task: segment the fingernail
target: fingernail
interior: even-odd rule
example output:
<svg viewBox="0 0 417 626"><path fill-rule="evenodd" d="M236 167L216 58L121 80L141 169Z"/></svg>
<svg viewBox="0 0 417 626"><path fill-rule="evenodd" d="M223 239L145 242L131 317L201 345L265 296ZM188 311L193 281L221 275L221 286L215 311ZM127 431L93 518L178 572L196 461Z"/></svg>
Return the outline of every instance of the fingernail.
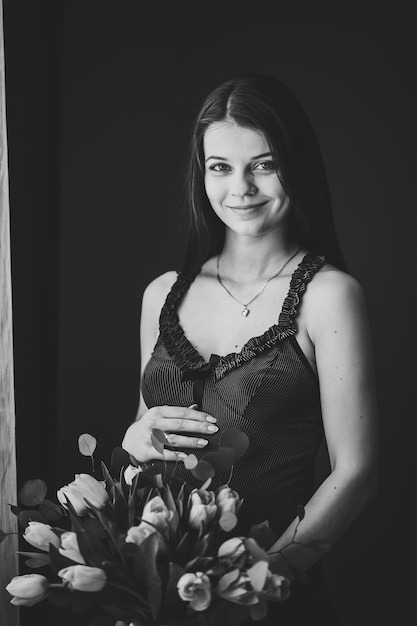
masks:
<svg viewBox="0 0 417 626"><path fill-rule="evenodd" d="M209 425L208 427L207 425L207 431L212 432L213 432L213 433L218 431L218 427L213 425Z"/></svg>
<svg viewBox="0 0 417 626"><path fill-rule="evenodd" d="M217 421L216 418L209 415L206 416L206 421L213 423L215 423Z"/></svg>
<svg viewBox="0 0 417 626"><path fill-rule="evenodd" d="M208 441L207 440L199 439L198 438L197 443L199 446L203 446L207 445Z"/></svg>
<svg viewBox="0 0 417 626"><path fill-rule="evenodd" d="M199 406L197 404L193 404L188 407L191 409L195 409Z"/></svg>
<svg viewBox="0 0 417 626"><path fill-rule="evenodd" d="M185 453L181 452L177 452L177 457L181 459L184 459L188 456Z"/></svg>

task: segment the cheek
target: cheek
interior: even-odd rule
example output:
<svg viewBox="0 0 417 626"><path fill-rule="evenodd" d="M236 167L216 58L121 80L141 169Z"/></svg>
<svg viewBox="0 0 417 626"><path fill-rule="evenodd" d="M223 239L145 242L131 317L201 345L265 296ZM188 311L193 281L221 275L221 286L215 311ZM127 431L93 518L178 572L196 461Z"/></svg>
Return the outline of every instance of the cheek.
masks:
<svg viewBox="0 0 417 626"><path fill-rule="evenodd" d="M222 185L217 182L212 180L213 179L206 178L205 183L205 188L206 194L208 198L211 203L217 202L222 199L223 195Z"/></svg>

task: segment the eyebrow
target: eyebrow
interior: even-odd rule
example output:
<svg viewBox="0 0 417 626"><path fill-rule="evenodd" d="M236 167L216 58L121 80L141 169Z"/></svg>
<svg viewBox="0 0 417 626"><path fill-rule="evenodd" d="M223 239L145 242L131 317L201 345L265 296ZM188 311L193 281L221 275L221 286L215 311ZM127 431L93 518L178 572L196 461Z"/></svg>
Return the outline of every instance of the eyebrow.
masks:
<svg viewBox="0 0 417 626"><path fill-rule="evenodd" d="M251 158L250 160L255 160L261 158L263 158L269 156L273 156L271 152L268 152L257 155ZM211 159L219 160L224 161L228 161L228 159L220 156L216 156L212 155L205 159L205 163Z"/></svg>

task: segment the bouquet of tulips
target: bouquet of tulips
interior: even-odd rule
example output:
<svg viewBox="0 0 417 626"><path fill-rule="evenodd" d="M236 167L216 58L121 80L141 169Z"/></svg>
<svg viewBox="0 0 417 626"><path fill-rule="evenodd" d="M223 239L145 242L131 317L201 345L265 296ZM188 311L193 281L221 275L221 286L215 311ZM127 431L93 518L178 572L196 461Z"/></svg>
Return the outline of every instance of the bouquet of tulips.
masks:
<svg viewBox="0 0 417 626"><path fill-rule="evenodd" d="M19 552L26 557L26 566L36 569L45 568L45 574L33 573L15 577L7 586L13 604L29 606L44 600L79 613L88 613L90 626L112 626L123 623L144 626L197 624L210 626L219 624L238 625L249 617L256 621L266 616L268 601L283 601L290 596L290 584L271 564L266 550L276 538L266 522L253 527L248 537L232 536L242 500L226 483L210 491L211 480L215 474L222 475L232 469L235 459L244 454L248 445L247 436L239 430L231 429L224 433L218 450L207 454L199 460L191 453L183 463L201 484L198 488L177 480L171 466L151 463L140 465L121 447L113 451L110 470L101 462L102 476L100 480L89 474L77 474L74 481L57 492L58 504L47 499L47 485L39 479L28 481L19 492L19 506L11 506L24 530L23 537L37 551ZM93 436L83 433L78 442L81 454L91 456L94 471L94 453L97 442ZM152 434L153 444L162 455L169 444L162 431L155 429ZM0 531L2 541L8 533Z"/></svg>

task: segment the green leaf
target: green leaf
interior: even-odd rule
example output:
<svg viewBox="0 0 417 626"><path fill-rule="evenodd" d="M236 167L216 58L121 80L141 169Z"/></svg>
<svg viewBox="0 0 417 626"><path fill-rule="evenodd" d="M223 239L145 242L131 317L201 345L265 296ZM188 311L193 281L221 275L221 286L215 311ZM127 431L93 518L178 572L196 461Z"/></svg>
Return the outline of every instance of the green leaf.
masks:
<svg viewBox="0 0 417 626"><path fill-rule="evenodd" d="M63 608L67 608L71 607L73 599L72 597L72 593L68 587L61 586L63 587L50 587L48 594L48 600L55 606Z"/></svg>
<svg viewBox="0 0 417 626"><path fill-rule="evenodd" d="M0 531L0 545L3 542L8 535L10 533L5 533L1 528Z"/></svg>
<svg viewBox="0 0 417 626"><path fill-rule="evenodd" d="M212 465L207 462L203 460L200 460L195 468L191 470L193 475L200 480L206 480L211 477L215 476L215 471Z"/></svg>
<svg viewBox="0 0 417 626"><path fill-rule="evenodd" d="M46 496L47 492L47 485L43 480L39 479L27 480L20 490L18 495L18 499L20 503L26 506L34 506L38 505L43 501Z"/></svg>
<svg viewBox="0 0 417 626"><path fill-rule="evenodd" d="M219 524L222 529L227 532L231 531L236 525L238 520L236 515L234 513L230 512L227 512L223 513L219 520Z"/></svg>
<svg viewBox="0 0 417 626"><path fill-rule="evenodd" d="M9 504L11 512L15 515L18 516L22 509L20 507L13 505Z"/></svg>
<svg viewBox="0 0 417 626"><path fill-rule="evenodd" d="M57 504L47 499L45 499L39 506L39 511L48 522L54 522L63 517L63 512L61 507Z"/></svg>
<svg viewBox="0 0 417 626"><path fill-rule="evenodd" d="M78 439L78 444L79 452L84 456L88 456L92 457L97 445L97 441L95 437L87 433L83 433L85 434L80 435Z"/></svg>
<svg viewBox="0 0 417 626"><path fill-rule="evenodd" d="M17 554L29 557L25 564L30 567L41 567L45 565L50 565L50 559L49 554L45 553L37 552L31 552L17 551Z"/></svg>
<svg viewBox="0 0 417 626"><path fill-rule="evenodd" d="M156 620L162 601L162 596L161 581L157 570L156 559L159 547L159 539L157 533L151 533L141 544L141 548L145 555L145 566L147 577L148 595L148 599L154 619Z"/></svg>
<svg viewBox="0 0 417 626"><path fill-rule="evenodd" d="M263 589L268 571L269 567L268 561L264 561L260 560L247 570L247 574L248 574L251 581L252 586L255 591L259 592Z"/></svg>
<svg viewBox="0 0 417 626"><path fill-rule="evenodd" d="M111 458L111 464L110 471L113 476L119 476L121 469L125 468L131 464L130 457L129 453L121 447L114 447Z"/></svg>
<svg viewBox="0 0 417 626"><path fill-rule="evenodd" d="M243 456L247 449L249 445L249 439L247 435L242 431L236 428L230 428L223 431L223 432L220 438L219 447L225 447L232 448L235 453L237 458Z"/></svg>
<svg viewBox="0 0 417 626"><path fill-rule="evenodd" d="M56 575L62 569L74 565L74 562L66 557L60 554L59 550L52 544L50 544L49 549L50 564L52 570Z"/></svg>
<svg viewBox="0 0 417 626"><path fill-rule="evenodd" d="M259 601L259 602L250 606L250 615L252 620L255 621L259 621L263 619L267 616L268 610L268 606L266 601L262 600Z"/></svg>

